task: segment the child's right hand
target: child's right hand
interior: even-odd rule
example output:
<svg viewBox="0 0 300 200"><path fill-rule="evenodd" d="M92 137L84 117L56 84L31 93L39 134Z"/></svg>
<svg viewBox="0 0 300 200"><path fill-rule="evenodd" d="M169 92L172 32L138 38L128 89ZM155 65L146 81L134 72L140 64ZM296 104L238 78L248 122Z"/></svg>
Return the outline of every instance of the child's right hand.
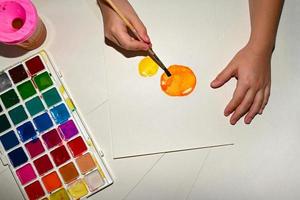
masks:
<svg viewBox="0 0 300 200"><path fill-rule="evenodd" d="M142 50L147 51L151 46L151 42L148 35L145 27L130 4L127 0L113 0L116 5L135 28L138 33L144 41L143 42L139 41L131 36L129 34L128 30L126 26L118 15L110 6L105 3L105 0L99 0L99 3L101 10L103 18L104 30L105 37L119 46L124 49L129 50L137 51Z"/></svg>

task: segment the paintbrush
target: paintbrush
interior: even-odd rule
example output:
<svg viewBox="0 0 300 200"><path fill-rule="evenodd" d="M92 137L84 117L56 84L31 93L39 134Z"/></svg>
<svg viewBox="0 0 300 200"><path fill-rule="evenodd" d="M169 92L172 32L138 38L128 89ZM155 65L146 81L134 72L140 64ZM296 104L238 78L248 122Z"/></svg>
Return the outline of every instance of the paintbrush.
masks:
<svg viewBox="0 0 300 200"><path fill-rule="evenodd" d="M120 17L122 20L126 25L139 41L143 41L143 40L134 27L123 14L117 7L113 2L112 0L105 0L111 7ZM172 76L171 75L170 71L168 70L159 58L155 53L152 48L149 48L147 51L149 55L160 67L165 72L168 77Z"/></svg>

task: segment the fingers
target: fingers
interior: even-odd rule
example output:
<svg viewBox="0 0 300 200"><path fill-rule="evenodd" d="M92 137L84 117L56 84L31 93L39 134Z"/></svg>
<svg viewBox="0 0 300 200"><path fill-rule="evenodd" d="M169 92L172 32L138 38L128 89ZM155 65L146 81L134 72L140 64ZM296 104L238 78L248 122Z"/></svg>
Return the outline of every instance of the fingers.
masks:
<svg viewBox="0 0 300 200"><path fill-rule="evenodd" d="M143 23L138 16L134 9L129 5L130 8L127 9L131 12L127 12L127 18L129 21L133 26L134 27L138 34L145 43L150 44L151 44L151 42L149 36L148 36L146 28Z"/></svg>
<svg viewBox="0 0 300 200"><path fill-rule="evenodd" d="M233 111L234 112L231 117L230 122L234 126L238 120L243 116L246 114L244 121L246 124L250 124L257 114L262 114L262 112L268 101L270 94L270 88L268 85L265 89L261 89L258 91L241 86L241 84L238 84L233 96L232 100L229 103L225 109L224 114L226 116L230 115Z"/></svg>
<svg viewBox="0 0 300 200"><path fill-rule="evenodd" d="M246 124L250 124L252 120L259 112L259 111L261 108L263 103L264 97L264 90L259 90L256 94L254 101L249 111L246 116L245 115L244 121Z"/></svg>
<svg viewBox="0 0 300 200"><path fill-rule="evenodd" d="M132 24L136 30L138 34L142 39L145 43L150 44L151 44L151 42L149 36L148 36L146 28L142 22L139 18L138 16L134 16L130 15L129 18L129 20Z"/></svg>
<svg viewBox="0 0 300 200"><path fill-rule="evenodd" d="M230 123L233 125L235 125L238 120L244 115L246 114L253 103L255 96L256 92L253 90L249 89L246 94L241 104L240 104L232 115L230 119Z"/></svg>
<svg viewBox="0 0 300 200"><path fill-rule="evenodd" d="M118 45L122 48L127 50L140 51L140 50L145 51L151 47L151 43L145 27L128 1L116 1L117 8L121 8L127 19L132 25L137 32L141 37L138 37L143 41L139 41L138 39L131 37L130 33L126 25L117 13L113 11L113 9L107 5L102 4L101 9L103 16L104 25L105 37Z"/></svg>
<svg viewBox="0 0 300 200"><path fill-rule="evenodd" d="M211 82L211 87L214 88L218 88L222 86L229 80L234 76L235 72L234 68L232 64L230 64Z"/></svg>
<svg viewBox="0 0 300 200"><path fill-rule="evenodd" d="M262 114L264 109L268 102L270 95L270 86L269 85L265 88L264 95L264 99L262 105L260 109L259 114Z"/></svg>
<svg viewBox="0 0 300 200"><path fill-rule="evenodd" d="M239 83L239 80L237 83L237 86L234 92L233 96L231 100L226 107L224 111L224 115L227 116L228 116L240 105L246 94L249 88L244 85Z"/></svg>
<svg viewBox="0 0 300 200"><path fill-rule="evenodd" d="M126 28L122 28L124 29L120 29L116 31L115 31L109 39L116 43L123 48L129 50L133 50L135 51L142 50L146 51L147 49L148 51L149 45L143 42L137 40L131 37L128 33Z"/></svg>

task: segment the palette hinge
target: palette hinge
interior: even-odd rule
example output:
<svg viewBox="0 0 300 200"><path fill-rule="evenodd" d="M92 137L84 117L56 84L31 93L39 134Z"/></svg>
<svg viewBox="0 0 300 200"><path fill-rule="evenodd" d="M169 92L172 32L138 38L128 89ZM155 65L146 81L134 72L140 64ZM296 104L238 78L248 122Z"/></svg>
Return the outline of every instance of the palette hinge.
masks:
<svg viewBox="0 0 300 200"><path fill-rule="evenodd" d="M64 77L63 76L60 70L55 70L57 74L59 77L60 78Z"/></svg>
<svg viewBox="0 0 300 200"><path fill-rule="evenodd" d="M102 150L98 150L99 155L102 157L104 157L104 152Z"/></svg>

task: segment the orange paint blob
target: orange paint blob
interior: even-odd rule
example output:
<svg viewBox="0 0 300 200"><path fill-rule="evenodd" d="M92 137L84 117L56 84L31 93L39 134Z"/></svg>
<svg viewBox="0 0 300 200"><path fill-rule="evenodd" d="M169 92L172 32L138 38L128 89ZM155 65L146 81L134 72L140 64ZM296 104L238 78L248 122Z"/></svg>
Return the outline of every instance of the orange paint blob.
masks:
<svg viewBox="0 0 300 200"><path fill-rule="evenodd" d="M177 65L173 65L168 68L168 69L172 75L173 76L169 77L164 73L161 77L161 82L160 82L162 90L168 95L171 96L186 96L190 94L194 89L196 85L196 77L192 70L189 68L185 66Z"/></svg>

